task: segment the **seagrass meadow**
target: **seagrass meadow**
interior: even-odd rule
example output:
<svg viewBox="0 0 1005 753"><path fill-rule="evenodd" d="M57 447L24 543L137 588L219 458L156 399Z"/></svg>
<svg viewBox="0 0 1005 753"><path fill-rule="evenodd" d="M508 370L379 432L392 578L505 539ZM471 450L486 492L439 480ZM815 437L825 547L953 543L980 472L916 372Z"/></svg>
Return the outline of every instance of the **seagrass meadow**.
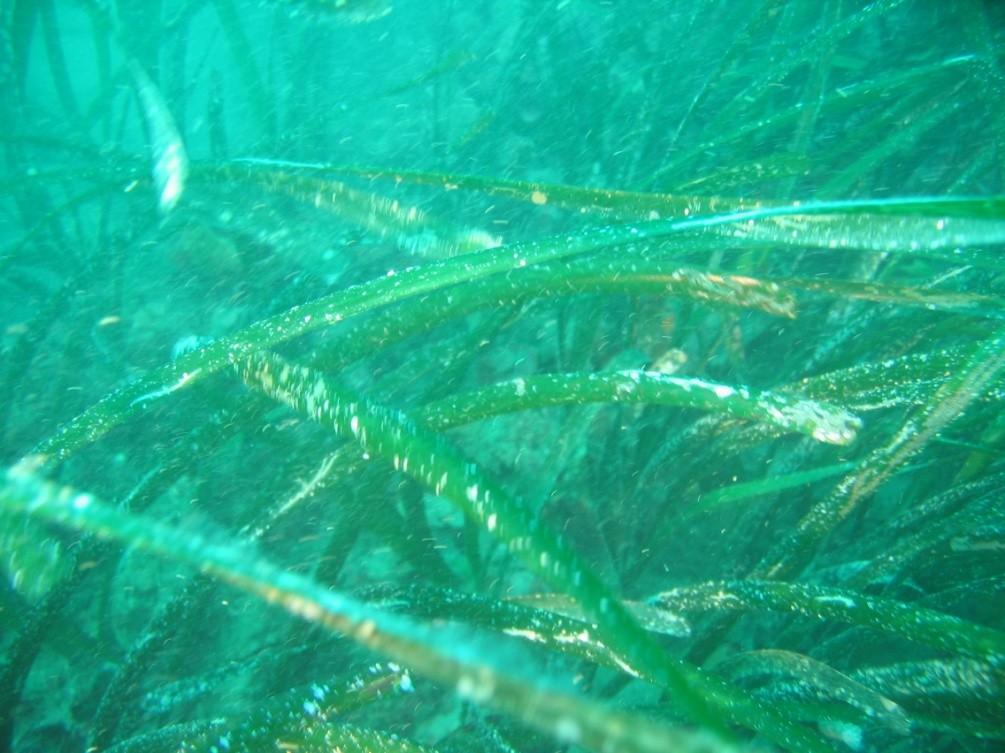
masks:
<svg viewBox="0 0 1005 753"><path fill-rule="evenodd" d="M690 2L575 0L0 0L0 753L546 753L995 752L1005 745L1005 4L988 0L694 0Z"/></svg>

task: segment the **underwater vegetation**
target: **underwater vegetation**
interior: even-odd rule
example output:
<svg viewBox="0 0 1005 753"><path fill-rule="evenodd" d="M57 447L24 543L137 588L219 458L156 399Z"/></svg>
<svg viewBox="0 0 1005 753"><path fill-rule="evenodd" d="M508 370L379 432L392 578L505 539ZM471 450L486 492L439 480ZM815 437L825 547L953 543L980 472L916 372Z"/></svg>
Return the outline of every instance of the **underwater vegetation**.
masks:
<svg viewBox="0 0 1005 753"><path fill-rule="evenodd" d="M1005 739L1005 5L977 0L607 2L600 0L405 3L376 0L8 0L0 6L0 347L0 751L496 752L996 751Z"/></svg>

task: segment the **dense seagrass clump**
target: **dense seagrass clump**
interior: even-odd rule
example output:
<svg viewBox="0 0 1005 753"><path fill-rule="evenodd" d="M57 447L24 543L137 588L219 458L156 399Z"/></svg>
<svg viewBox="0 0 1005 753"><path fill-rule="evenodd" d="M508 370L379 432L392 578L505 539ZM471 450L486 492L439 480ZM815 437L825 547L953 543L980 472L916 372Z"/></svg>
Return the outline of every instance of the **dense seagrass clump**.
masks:
<svg viewBox="0 0 1005 753"><path fill-rule="evenodd" d="M920 0L719 3L489 2L411 4L389 0L14 0L0 7L0 184L0 751L460 753L834 751L995 751L1005 742L1005 411L1005 10L978 0L935 7Z"/></svg>

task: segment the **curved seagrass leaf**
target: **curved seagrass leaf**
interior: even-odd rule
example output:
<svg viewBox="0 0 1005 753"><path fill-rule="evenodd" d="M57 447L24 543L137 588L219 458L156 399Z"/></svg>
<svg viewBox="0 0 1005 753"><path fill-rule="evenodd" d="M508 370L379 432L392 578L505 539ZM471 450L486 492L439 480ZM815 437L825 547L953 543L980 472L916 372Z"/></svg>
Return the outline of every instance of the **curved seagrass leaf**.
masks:
<svg viewBox="0 0 1005 753"><path fill-rule="evenodd" d="M945 660L941 659L907 662L884 666L862 668L849 673L853 679L895 700L907 710L915 721L929 727L997 739L1005 739L1005 669L1000 661L986 662L965 658Z"/></svg>
<svg viewBox="0 0 1005 753"><path fill-rule="evenodd" d="M187 733L178 740L176 751L188 753L223 751L234 753L251 753L278 749L289 750L335 750L383 753L418 753L432 749L392 735L342 722L338 717L397 689L408 692L412 689L410 676L399 668L386 668L375 664L368 676L355 678L349 683L337 687L316 683L307 688L297 688L270 699L239 719L214 720L211 726L197 734Z"/></svg>
<svg viewBox="0 0 1005 753"><path fill-rule="evenodd" d="M241 331L186 354L107 396L87 411L63 426L55 435L37 445L32 454L64 458L79 447L96 440L148 404L224 367L230 362L231 355L267 348L385 305L460 283L467 283L544 262L560 260L607 248L735 222L740 217L773 216L794 210L774 208L764 210L650 223L637 227L613 226L505 246L408 269L349 288L260 321Z"/></svg>
<svg viewBox="0 0 1005 753"><path fill-rule="evenodd" d="M654 194L447 174L300 163L280 163L326 173L345 174L438 186L444 190L466 189L521 200L539 206L553 204L589 214L594 213L625 221L652 221L668 217L687 217L723 212L737 213L736 222L711 225L709 231L732 238L784 245L811 246L827 249L896 252L931 257L956 264L965 263L997 269L1005 267L995 256L973 250L972 246L1000 245L1005 243L1005 197L919 197L811 202L772 206L772 201L668 194ZM268 160L247 160L251 164L274 164Z"/></svg>
<svg viewBox="0 0 1005 753"><path fill-rule="evenodd" d="M438 187L447 191L466 190L525 201L535 205L553 204L588 214L607 214L623 220L653 220L679 215L691 216L785 207L784 215L869 215L930 217L935 220L943 216L960 219L1005 219L1005 195L973 196L930 196L781 203L767 199L638 192L534 182L470 175L364 167L249 159L234 162L295 167L321 172Z"/></svg>
<svg viewBox="0 0 1005 753"><path fill-rule="evenodd" d="M723 190L736 191L738 186L754 185L761 186L785 178L791 178L807 174L811 164L805 155L789 152L780 152L774 154L721 168L705 174L676 183L674 187L677 192L710 191L719 192Z"/></svg>
<svg viewBox="0 0 1005 753"><path fill-rule="evenodd" d="M90 495L45 482L25 469L7 469L0 487L0 502L9 513L17 513L71 528L91 532L195 568L283 608L290 613L333 629L441 684L453 687L465 698L507 712L561 740L598 751L623 750L632 753L654 753L677 749L686 753L727 753L738 748L708 734L671 729L634 714L616 711L578 697L556 693L498 671L485 663L490 657L472 656L434 629L365 605L252 555L241 545L211 541L191 532L181 532L150 519L110 508ZM828 750L827 746L811 744L807 749Z"/></svg>
<svg viewBox="0 0 1005 753"><path fill-rule="evenodd" d="M285 195L315 208L331 212L356 225L393 240L400 247L422 256L443 257L495 247L501 245L501 239L479 229L459 229L430 215L419 207L403 205L397 200L353 188L339 181L294 172L248 165L228 166L210 164L195 166L192 177L205 181L223 181L251 186L271 193Z"/></svg>
<svg viewBox="0 0 1005 753"><path fill-rule="evenodd" d="M582 214L596 214L624 220L639 221L774 208L782 209L784 205L765 199L638 192L448 173L250 158L233 160L239 164L296 168L326 174L353 176L369 179L382 179L397 183L432 186L447 191L463 190L508 198L538 206L553 205L575 210ZM984 197L908 197L884 199L856 199L814 202L794 202L785 206L784 215L860 215L919 216L937 220L942 218L1002 220L1005 216L1005 196L992 195ZM1004 242L1001 225L986 227L998 244ZM926 232L923 237L932 239L941 245L947 241L932 232ZM922 238L913 238L919 247L925 245ZM843 246L854 247L857 242L850 240ZM945 229L932 226L932 231Z"/></svg>
<svg viewBox="0 0 1005 753"><path fill-rule="evenodd" d="M635 247L629 247L612 254L571 260L559 268L555 265L543 264L509 277L509 293L525 288L541 290L538 294L557 295L592 292L664 295L720 306L755 309L771 315L796 318L795 298L783 283L770 282L744 275L710 272L673 266L665 260L641 258L629 253Z"/></svg>
<svg viewBox="0 0 1005 753"><path fill-rule="evenodd" d="M907 640L928 645L951 652L984 660L1005 658L1005 633L936 611L892 600L874 597L848 590L814 585L771 581L744 580L716 582L676 588L653 596L648 600L653 604L665 606L675 612L697 610L762 610L801 614L818 619L834 620L871 628L899 636Z"/></svg>
<svg viewBox="0 0 1005 753"><path fill-rule="evenodd" d="M968 361L960 364L923 407L912 414L891 441L874 451L850 474L841 481L833 492L815 505L799 522L783 541L770 552L754 572L754 577L780 578L799 571L812 559L816 545L909 459L922 450L935 435L955 419L988 388L1005 366L1005 329L1001 329L980 345Z"/></svg>
<svg viewBox="0 0 1005 753"><path fill-rule="evenodd" d="M448 173L317 163L303 163L253 158L234 160L239 164L297 168L328 174L365 178L370 180L381 179L395 183L430 186L448 192L460 190L501 197L538 206L552 205L582 213L626 220L647 220L755 208L763 205L755 201L714 197L647 193L566 185Z"/></svg>
<svg viewBox="0 0 1005 753"><path fill-rule="evenodd" d="M682 523L693 517L722 506L769 494L773 494L813 483L845 473L853 468L856 464L848 462L744 482L721 487L700 495L698 500L680 511Z"/></svg>
<svg viewBox="0 0 1005 753"><path fill-rule="evenodd" d="M949 311L999 319L1005 318L1005 301L997 297L980 294L961 292L942 292L914 287L888 285L876 283L840 280L785 278L784 287L805 290L837 297L867 300L877 302L920 307L930 310Z"/></svg>
<svg viewBox="0 0 1005 753"><path fill-rule="evenodd" d="M416 584L399 588L380 587L368 589L360 595L370 603L421 618L458 620L470 625L478 625L541 645L551 650L574 655L591 662L613 667L634 674L596 635L596 627L585 620L582 610L569 598L561 595L518 597L513 599L497 600L452 590ZM624 602L645 629L682 638L690 634L690 626L685 619L667 611L636 602Z"/></svg>
<svg viewBox="0 0 1005 753"><path fill-rule="evenodd" d="M782 745L819 746L819 740L764 707L752 705L730 687L713 682L691 666L671 659L569 546L538 521L521 504L454 449L444 438L417 425L401 412L389 410L337 386L317 372L261 352L234 360L236 369L246 383L283 402L299 412L345 436L352 436L368 454L381 457L460 508L467 516L501 541L539 577L572 597L589 621L597 626L598 638L638 673L645 673L673 692L673 699L688 715L713 729L722 729L722 723L711 718L710 707L727 718L757 730Z"/></svg>
<svg viewBox="0 0 1005 753"><path fill-rule="evenodd" d="M542 264L452 287L442 296L410 298L378 311L343 336L332 338L332 344L320 348L313 364L334 372L382 347L416 333L426 331L445 321L485 308L518 305L542 296L553 297L591 293L617 294L622 293L657 295L694 300L704 304L755 309L771 315L795 317L794 300L782 287L745 277L704 273L687 269L671 268L662 260L613 258L606 254L596 257L574 258L561 265Z"/></svg>
<svg viewBox="0 0 1005 753"><path fill-rule="evenodd" d="M812 398L836 402L858 411L873 410L901 405L922 405L958 366L973 354L974 347L955 346L940 350L909 354L895 358L857 364L850 367L803 378L797 383L783 389L791 389Z"/></svg>
<svg viewBox="0 0 1005 753"><path fill-rule="evenodd" d="M893 701L828 665L811 657L791 651L775 649L761 649L732 655L718 665L734 679L758 675L792 678L822 695L839 700L856 708L899 734L907 734L911 727L910 719L903 709Z"/></svg>
<svg viewBox="0 0 1005 753"><path fill-rule="evenodd" d="M709 227L708 232L738 240L782 246L813 247L837 251L851 250L896 253L934 259L956 265L964 263L1001 271L1005 266L998 258L979 247L1005 244L1005 198L999 196L968 198L921 197L917 198L799 203L776 205L775 210L785 206L790 210L775 214L770 201L750 201L725 198L642 194L631 198L640 206L665 204L663 211L651 207L644 215L617 217L624 221L652 221L664 216L692 216L731 210L738 215L738 222ZM551 196L541 186L533 196Z"/></svg>
<svg viewBox="0 0 1005 753"><path fill-rule="evenodd" d="M983 209L990 207L994 219L959 217L937 213L936 202L925 208L933 210L931 214L913 213L899 215L877 211L853 211L847 214L833 212L768 218L759 222L738 223L728 230L720 231L731 237L743 240L828 249L837 251L849 249L913 255L933 258L957 265L965 263L997 270L1003 268L1000 259L980 247L1002 244L1005 240L1005 223L1000 218L1002 203L998 198L977 204Z"/></svg>
<svg viewBox="0 0 1005 753"><path fill-rule="evenodd" d="M686 619L681 616L663 608L658 608L643 602L623 601L624 606L643 627L655 633L680 637L685 637L691 634L691 629ZM545 610L583 623L585 616L580 608L567 596L560 594L533 594L527 596L513 597L510 601L534 607L539 610Z"/></svg>
<svg viewBox="0 0 1005 753"><path fill-rule="evenodd" d="M576 405L594 402L639 403L694 408L731 417L764 422L782 431L803 433L821 442L842 445L852 442L861 424L859 419L841 408L799 398L790 398L779 393L756 392L742 386L732 386L691 378L671 376L655 371L626 370L608 373L573 374L545 374L522 377L471 392L457 394L425 406L420 414L424 422L435 428L444 428L459 421L465 423L508 412L560 405Z"/></svg>

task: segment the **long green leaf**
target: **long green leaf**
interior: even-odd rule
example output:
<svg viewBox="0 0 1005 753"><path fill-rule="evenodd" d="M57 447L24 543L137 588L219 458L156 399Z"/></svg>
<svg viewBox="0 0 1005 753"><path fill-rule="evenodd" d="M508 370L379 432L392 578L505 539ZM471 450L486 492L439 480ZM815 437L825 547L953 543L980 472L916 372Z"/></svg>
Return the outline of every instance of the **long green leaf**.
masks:
<svg viewBox="0 0 1005 753"><path fill-rule="evenodd" d="M806 434L822 442L841 445L853 442L861 423L858 418L840 408L808 400L788 397L779 393L756 392L742 386L733 386L692 378L671 376L656 371L626 370L609 373L585 374L550 374L521 377L473 392L456 394L423 408L422 414L425 421L435 427L443 427L460 422L466 423L502 413L550 406L596 402L639 403L695 408L732 417L764 422L778 429Z"/></svg>
<svg viewBox="0 0 1005 753"><path fill-rule="evenodd" d="M801 614L819 619L833 620L872 628L899 636L905 639L974 658L997 661L1005 657L1005 633L946 614L887 599L879 598L848 590L814 585L768 581L745 580L741 581L715 582L676 588L651 597L650 603L663 605L675 612L697 609L762 610Z"/></svg>
<svg viewBox="0 0 1005 753"><path fill-rule="evenodd" d="M725 753L737 748L707 734L670 729L633 714L612 711L593 702L549 691L498 671L467 654L448 639L438 637L437 631L355 601L255 556L241 545L210 541L197 534L175 530L150 519L110 508L91 495L46 482L23 468L7 469L0 487L0 503L9 514L20 514L112 539L192 567L279 606L294 615L333 629L437 682L455 688L464 698L511 713L562 741L601 751L616 749L639 753L678 750L699 753Z"/></svg>
<svg viewBox="0 0 1005 753"><path fill-rule="evenodd" d="M233 356L267 348L391 303L460 283L466 283L545 262L569 258L592 251L731 224L747 219L782 216L796 211L805 212L807 208L777 207L768 209L648 223L637 226L614 226L501 247L408 269L349 288L260 321L242 331L184 355L114 392L65 425L53 436L37 445L33 453L62 459L80 447L96 440L150 403L225 367ZM822 204L815 208L822 212L831 211L833 204Z"/></svg>
<svg viewBox="0 0 1005 753"><path fill-rule="evenodd" d="M808 749L820 747L818 740L765 708L751 705L727 686L719 685L686 664L671 660L578 555L505 491L438 435L423 429L402 413L379 406L334 384L318 372L260 353L234 361L243 380L344 436L353 437L369 454L381 457L457 506L468 516L501 541L537 575L576 600L588 620L597 625L599 638L629 665L654 677L673 693L673 700L690 716L714 729L722 729L722 723L712 718L709 709L766 734L786 747L797 741Z"/></svg>
<svg viewBox="0 0 1005 753"><path fill-rule="evenodd" d="M835 698L856 708L900 734L908 734L911 726L909 717L898 704L824 663L806 655L780 649L762 649L733 655L721 665L734 677L766 674L773 677L790 677L828 697Z"/></svg>

